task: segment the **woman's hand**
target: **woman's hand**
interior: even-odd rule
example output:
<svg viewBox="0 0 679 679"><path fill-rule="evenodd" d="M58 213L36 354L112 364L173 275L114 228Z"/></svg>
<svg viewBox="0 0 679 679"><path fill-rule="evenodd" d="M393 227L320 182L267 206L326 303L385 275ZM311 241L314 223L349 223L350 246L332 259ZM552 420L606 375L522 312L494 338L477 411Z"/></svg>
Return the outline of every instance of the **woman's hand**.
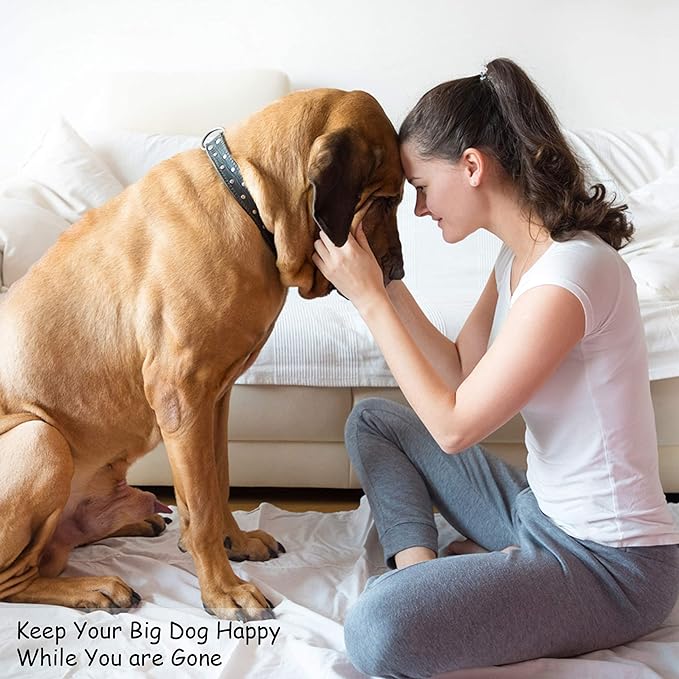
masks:
<svg viewBox="0 0 679 679"><path fill-rule="evenodd" d="M321 230L319 239L314 242L315 252L311 259L321 272L335 287L339 291L353 303L360 313L381 297L387 297L383 282L383 273L371 250L361 224L358 225L355 238L350 232L346 243L341 247L335 246L327 235Z"/></svg>

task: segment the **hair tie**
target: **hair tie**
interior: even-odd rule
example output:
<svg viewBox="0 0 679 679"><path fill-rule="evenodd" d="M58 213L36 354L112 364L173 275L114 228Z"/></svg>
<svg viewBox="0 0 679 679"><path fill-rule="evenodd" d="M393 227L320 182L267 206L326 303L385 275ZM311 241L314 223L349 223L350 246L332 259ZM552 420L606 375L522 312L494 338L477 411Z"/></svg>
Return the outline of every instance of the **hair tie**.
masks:
<svg viewBox="0 0 679 679"><path fill-rule="evenodd" d="M479 78L481 82L487 80L487 68L485 65L481 70L480 75L479 73Z"/></svg>

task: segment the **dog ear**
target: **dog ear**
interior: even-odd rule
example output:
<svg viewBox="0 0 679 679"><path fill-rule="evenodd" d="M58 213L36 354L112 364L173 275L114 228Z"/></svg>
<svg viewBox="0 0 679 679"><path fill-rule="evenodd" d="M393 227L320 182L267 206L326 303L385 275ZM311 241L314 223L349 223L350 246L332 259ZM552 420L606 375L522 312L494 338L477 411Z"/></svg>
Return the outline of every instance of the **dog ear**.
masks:
<svg viewBox="0 0 679 679"><path fill-rule="evenodd" d="M322 135L316 139L311 149L308 170L308 179L312 186L312 209L315 222L328 236L336 246L344 245L348 237L354 213L367 177L365 165L369 158L367 149L363 149L360 137L349 128Z"/></svg>

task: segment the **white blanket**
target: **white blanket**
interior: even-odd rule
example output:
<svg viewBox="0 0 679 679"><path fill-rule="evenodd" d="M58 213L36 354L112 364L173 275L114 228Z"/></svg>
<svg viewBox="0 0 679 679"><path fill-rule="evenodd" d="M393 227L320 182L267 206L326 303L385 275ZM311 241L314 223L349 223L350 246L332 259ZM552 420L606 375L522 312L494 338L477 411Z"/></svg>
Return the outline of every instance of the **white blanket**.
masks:
<svg viewBox="0 0 679 679"><path fill-rule="evenodd" d="M203 610L192 558L177 549L177 520L158 538L112 538L73 552L65 575L120 575L143 597L142 605L130 612L113 616L101 611L87 613L56 607L0 603L0 675L4 677L155 677L165 679L169 676L298 679L349 679L363 676L350 665L344 652L342 623L349 607L356 601L368 576L385 570L368 503L363 499L358 510L334 513L291 513L265 503L252 512L235 512L239 524L246 529L260 528L271 532L288 550L280 558L264 563L232 563L236 574L257 584L275 606L276 620L245 625L217 620ZM445 676L457 679L585 679L679 679L679 604L660 629L634 642L616 648L569 659L540 659L501 667L459 671ZM441 547L458 535L437 515ZM679 504L670 506L679 523ZM202 659L202 666L188 665Z"/></svg>

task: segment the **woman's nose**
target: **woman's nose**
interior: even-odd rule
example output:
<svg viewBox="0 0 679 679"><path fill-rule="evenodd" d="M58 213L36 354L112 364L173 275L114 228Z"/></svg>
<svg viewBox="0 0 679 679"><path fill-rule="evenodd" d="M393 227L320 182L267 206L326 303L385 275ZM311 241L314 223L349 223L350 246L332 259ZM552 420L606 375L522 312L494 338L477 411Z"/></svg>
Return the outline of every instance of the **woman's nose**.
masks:
<svg viewBox="0 0 679 679"><path fill-rule="evenodd" d="M430 214L426 204L426 198L422 194L418 192L414 211L415 215L419 217L424 216Z"/></svg>

